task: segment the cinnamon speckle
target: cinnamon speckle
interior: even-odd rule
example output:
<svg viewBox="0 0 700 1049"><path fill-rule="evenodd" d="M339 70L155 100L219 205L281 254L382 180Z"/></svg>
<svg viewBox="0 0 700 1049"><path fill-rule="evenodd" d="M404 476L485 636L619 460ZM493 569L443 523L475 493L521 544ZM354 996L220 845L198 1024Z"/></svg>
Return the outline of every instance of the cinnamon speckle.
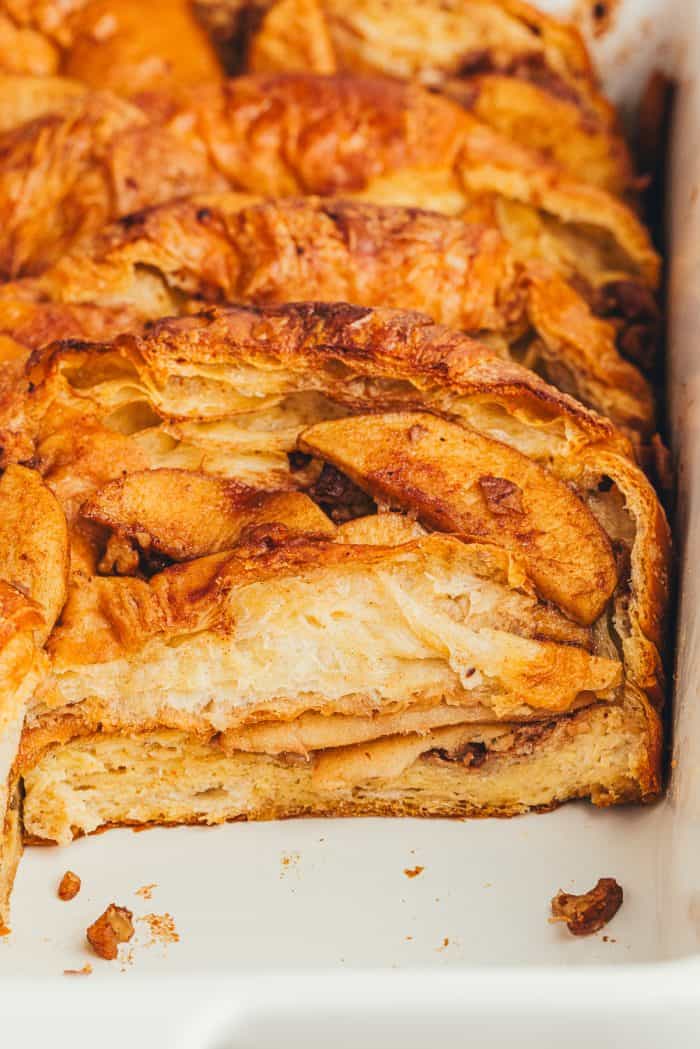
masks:
<svg viewBox="0 0 700 1049"><path fill-rule="evenodd" d="M174 920L172 915L167 912L163 914L150 913L142 916L137 920L147 923L150 934L150 939L146 946L151 946L157 943L166 944L179 942L180 936L176 928Z"/></svg>
<svg viewBox="0 0 700 1049"><path fill-rule="evenodd" d="M157 883L150 883L142 886L136 890L134 894L146 900L152 900L153 890L157 887Z"/></svg>
<svg viewBox="0 0 700 1049"><path fill-rule="evenodd" d="M405 868L403 872L405 876L411 879L415 878L421 874L425 870L424 866L418 865L412 868Z"/></svg>
<svg viewBox="0 0 700 1049"><path fill-rule="evenodd" d="M281 866L280 877L281 878L285 877L290 870L297 867L301 858L299 853L291 853L289 854L283 854L280 861Z"/></svg>

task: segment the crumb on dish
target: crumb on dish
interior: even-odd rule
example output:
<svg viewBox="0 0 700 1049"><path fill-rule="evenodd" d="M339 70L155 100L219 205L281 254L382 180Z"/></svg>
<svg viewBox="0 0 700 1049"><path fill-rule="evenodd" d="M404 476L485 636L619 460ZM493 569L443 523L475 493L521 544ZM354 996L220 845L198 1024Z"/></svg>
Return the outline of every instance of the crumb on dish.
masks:
<svg viewBox="0 0 700 1049"><path fill-rule="evenodd" d="M72 900L79 892L81 888L81 879L73 871L67 870L62 877L57 890L59 898L64 901Z"/></svg>

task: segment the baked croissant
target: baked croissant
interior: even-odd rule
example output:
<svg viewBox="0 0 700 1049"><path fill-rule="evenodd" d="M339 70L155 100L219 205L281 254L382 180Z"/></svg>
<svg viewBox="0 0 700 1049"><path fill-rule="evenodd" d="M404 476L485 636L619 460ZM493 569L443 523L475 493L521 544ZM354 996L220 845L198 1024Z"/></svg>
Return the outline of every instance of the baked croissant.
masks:
<svg viewBox="0 0 700 1049"><path fill-rule="evenodd" d="M206 22L227 43L235 65L231 72L377 73L412 79L450 95L490 126L529 147L537 148L575 176L618 194L631 189L634 181L630 157L613 108L601 94L584 44L577 30L517 0L426 0L408 5L400 0L360 0L348 6L339 0L257 0L253 4L239 0L215 0L198 4Z"/></svg>
<svg viewBox="0 0 700 1049"><path fill-rule="evenodd" d="M378 203L407 204L458 215L467 210L496 223L522 257L545 259L595 292L623 281L649 289L658 282L659 262L647 233L632 210L602 189L574 180L559 167L498 134L449 100L410 84L376 78L282 75L275 77L243 77L171 95L153 92L139 98L139 107L103 93L88 94L0 136L0 215L7 233L0 259L1 271L10 276L42 270L79 239L122 214L190 192L229 188L257 194L281 196L310 194L352 196Z"/></svg>
<svg viewBox="0 0 700 1049"><path fill-rule="evenodd" d="M0 286L0 332L34 350L53 338L77 337L100 340L126 330L138 331L146 320L189 311L203 301L266 303L307 300L346 300L362 305L418 309L437 321L493 341L494 347L538 372L625 428L646 438L653 430L654 410L651 389L636 368L617 354L615 327L593 315L584 299L547 264L524 264L497 230L432 212L313 198L261 201L232 193L172 202L131 216L109 227L38 276Z"/></svg>
<svg viewBox="0 0 700 1049"><path fill-rule="evenodd" d="M662 627L667 585L668 532L662 510L646 479L628 458L626 441L609 423L488 348L415 314L337 304L213 308L198 316L158 321L146 332L99 344L61 342L34 355L25 419L34 444L33 462L65 511L70 527L72 564L67 603L47 645L51 673L41 696L31 705L17 766L25 787L24 822L29 839L64 841L109 824L264 818L309 813L511 814L589 795L596 804L652 799L659 786Z"/></svg>
<svg viewBox="0 0 700 1049"><path fill-rule="evenodd" d="M130 95L137 91L199 83L221 76L221 67L209 38L195 17L189 0L158 0L157 15L150 19L139 0L1 0L0 5L0 71L12 74L49 75L62 74L93 86Z"/></svg>

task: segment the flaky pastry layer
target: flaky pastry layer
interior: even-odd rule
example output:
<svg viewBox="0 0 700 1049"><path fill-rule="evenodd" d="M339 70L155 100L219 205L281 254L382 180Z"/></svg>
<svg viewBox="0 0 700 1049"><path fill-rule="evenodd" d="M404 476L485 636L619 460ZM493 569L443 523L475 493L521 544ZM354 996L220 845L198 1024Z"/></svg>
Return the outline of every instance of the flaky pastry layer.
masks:
<svg viewBox="0 0 700 1049"><path fill-rule="evenodd" d="M488 473L520 485L499 448L506 444L530 460L528 487L566 482L603 529L622 560L621 587L614 596L611 622L636 683L658 695L661 668L658 654L667 589L668 528L659 502L641 472L624 455L625 443L611 425L513 363L503 361L485 347L416 315L335 304L301 304L253 309L217 309L200 316L157 322L144 337L126 336L105 345L61 344L38 356L31 376L36 388L27 403L28 426L37 425L36 461L72 517L91 492L127 471L178 466L248 477L267 487L294 487L305 479L290 466L302 430L310 424L363 412L427 409L488 440L492 465ZM401 432L404 459L412 463L421 446L409 419ZM424 512L410 483L398 493L398 508ZM489 505L488 481L478 504L498 517L499 495L494 491ZM471 534L507 537L509 528L498 527ZM430 481L439 495L439 463L435 461ZM597 581L590 592L601 590L603 603L611 594ZM378 434L389 423L377 417ZM519 553L525 557L526 540L520 540ZM463 457L467 477L474 471Z"/></svg>
<svg viewBox="0 0 700 1049"><path fill-rule="evenodd" d="M175 731L156 731L119 735L92 733L48 750L25 775L25 832L31 840L67 841L105 826L165 823L217 823L234 819L266 819L305 815L511 816L536 808L550 808L568 799L589 796L596 805L651 800L658 791L660 732L657 715L637 693L629 693L623 706L598 706L548 724L514 730L483 725L439 729L421 736L389 737L374 743L311 754L306 759L235 751L235 740L229 740L225 753L217 743Z"/></svg>
<svg viewBox="0 0 700 1049"><path fill-rule="evenodd" d="M234 19L228 33L229 46L243 57L241 65L250 72L312 71L327 74L341 71L381 73L413 79L449 94L485 122L530 147L535 146L578 177L619 193L631 187L632 165L612 107L599 92L583 41L573 26L565 25L526 4L507 0L432 0L407 7L401 0L362 0L349 8L339 0L257 0L257 18ZM225 8L227 0L219 0L218 9Z"/></svg>
<svg viewBox="0 0 700 1049"><path fill-rule="evenodd" d="M530 236L511 239L515 251L548 258L565 274L579 274L595 287L625 277L644 286L656 286L660 262L635 212L604 190L573 179L558 165L500 135L454 103L412 84L377 78L282 75L239 78L172 93L148 92L131 105L105 92L89 93L45 114L0 136L0 147L7 159L0 174L0 215L5 231L0 267L7 276L40 272L65 250L112 219L183 194L228 189L273 196L314 194L357 197L378 203L409 204L458 215L469 208L490 209L508 237L513 214L525 216ZM26 189L19 202L13 189L20 177Z"/></svg>
<svg viewBox="0 0 700 1049"><path fill-rule="evenodd" d="M653 400L650 388L634 366L619 355L615 339L624 341L630 330L595 316L582 296L549 265L522 262L497 228L409 208L307 198L263 202L231 192L173 202L139 213L100 232L92 241L63 257L40 277L11 282L0 289L0 330L34 350L59 337L104 338L129 330L139 331L144 321L201 308L202 301L262 304L306 300L344 300L360 305L422 310L437 321L493 342L494 346L627 428L647 435L653 426Z"/></svg>

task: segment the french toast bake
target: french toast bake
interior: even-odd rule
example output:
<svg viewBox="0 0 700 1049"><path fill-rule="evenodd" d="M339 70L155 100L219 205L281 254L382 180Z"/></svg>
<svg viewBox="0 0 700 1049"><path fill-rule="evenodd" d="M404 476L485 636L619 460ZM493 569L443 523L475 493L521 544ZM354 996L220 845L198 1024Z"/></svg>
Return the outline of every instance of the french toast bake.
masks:
<svg viewBox="0 0 700 1049"><path fill-rule="evenodd" d="M0 396L0 709L0 914L6 922L12 881L23 843L61 843L111 826L194 823L316 815L510 816L586 797L598 806L654 800L660 790L670 539L665 513L645 469L657 435L652 367L658 347L660 261L639 213L632 160L577 32L516 0L404 4L366 0L347 12L333 0L167 3L158 35L131 0L24 3L0 3L0 36L20 42L0 79Z"/></svg>

